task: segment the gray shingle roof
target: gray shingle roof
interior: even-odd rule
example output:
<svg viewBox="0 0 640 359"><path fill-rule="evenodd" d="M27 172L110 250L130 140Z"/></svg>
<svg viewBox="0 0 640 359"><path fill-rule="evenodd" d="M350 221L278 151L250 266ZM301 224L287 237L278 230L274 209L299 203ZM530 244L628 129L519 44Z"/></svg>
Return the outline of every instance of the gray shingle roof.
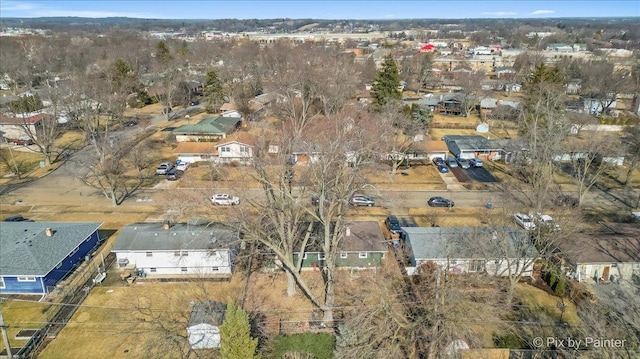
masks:
<svg viewBox="0 0 640 359"><path fill-rule="evenodd" d="M536 257L535 249L528 239L526 233L510 227L402 227L410 245L415 261L434 259L454 258L459 259L488 258L486 257L503 258L507 255L512 258Z"/></svg>
<svg viewBox="0 0 640 359"><path fill-rule="evenodd" d="M53 269L77 247L100 227L102 223L92 222L0 222L0 275L5 276L14 275L37 276L44 276ZM45 232L47 228L52 228L54 234L50 238Z"/></svg>
<svg viewBox="0 0 640 359"><path fill-rule="evenodd" d="M188 250L225 249L236 244L239 239L238 231L229 227L220 224L204 225L193 225L182 223L173 224L170 229L164 229L163 223L138 223L123 227L112 248L112 251L139 251L154 250L158 251Z"/></svg>
<svg viewBox="0 0 640 359"><path fill-rule="evenodd" d="M224 321L226 313L226 304L210 300L195 304L192 309L187 327L202 324L209 324L211 325L220 326Z"/></svg>
<svg viewBox="0 0 640 359"><path fill-rule="evenodd" d="M211 117L205 118L196 124L186 124L178 127L171 131L176 134L227 134L234 131L242 120L240 117L226 117L219 116L215 117Z"/></svg>

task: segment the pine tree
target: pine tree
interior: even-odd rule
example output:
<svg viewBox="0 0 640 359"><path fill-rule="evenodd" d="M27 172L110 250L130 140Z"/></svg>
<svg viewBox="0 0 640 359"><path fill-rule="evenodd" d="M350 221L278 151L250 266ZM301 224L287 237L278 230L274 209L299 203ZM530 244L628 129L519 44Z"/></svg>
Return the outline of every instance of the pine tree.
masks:
<svg viewBox="0 0 640 359"><path fill-rule="evenodd" d="M261 355L256 352L258 340L251 338L251 331L248 314L241 308L236 306L233 302L229 302L227 306L224 323L220 326L221 342L220 354L222 359L260 359Z"/></svg>
<svg viewBox="0 0 640 359"><path fill-rule="evenodd" d="M387 55L382 65L382 69L377 73L371 93L374 100L374 104L378 110L385 106L388 102L401 99L401 94L398 90L400 83L400 77L399 77L397 64L391 55Z"/></svg>
<svg viewBox="0 0 640 359"><path fill-rule="evenodd" d="M206 76L204 88L204 96L207 102L206 107L206 111L211 113L217 111L224 102L224 92L222 83L218 77L216 71L209 71Z"/></svg>
<svg viewBox="0 0 640 359"><path fill-rule="evenodd" d="M173 58L169 49L164 41L160 41L157 46L156 49L156 58L160 64L165 65Z"/></svg>

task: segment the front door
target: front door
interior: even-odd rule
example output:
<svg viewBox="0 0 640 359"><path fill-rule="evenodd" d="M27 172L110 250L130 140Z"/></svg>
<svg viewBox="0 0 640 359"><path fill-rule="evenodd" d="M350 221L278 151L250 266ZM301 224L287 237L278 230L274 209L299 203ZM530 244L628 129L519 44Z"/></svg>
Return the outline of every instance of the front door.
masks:
<svg viewBox="0 0 640 359"><path fill-rule="evenodd" d="M610 267L608 266L606 267L605 267L603 271L603 275L602 278L606 281L610 280L609 279L609 275Z"/></svg>

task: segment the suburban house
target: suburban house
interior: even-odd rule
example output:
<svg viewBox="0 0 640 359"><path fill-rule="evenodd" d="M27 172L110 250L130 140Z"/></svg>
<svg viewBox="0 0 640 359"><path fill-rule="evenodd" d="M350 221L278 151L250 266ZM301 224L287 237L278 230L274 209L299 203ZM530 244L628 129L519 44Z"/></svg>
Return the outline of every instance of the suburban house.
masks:
<svg viewBox="0 0 640 359"><path fill-rule="evenodd" d="M426 97L418 101L418 105L424 106L430 108L432 111L446 115L460 115L464 112L462 108L465 97L465 95L461 93L448 93L434 96Z"/></svg>
<svg viewBox="0 0 640 359"><path fill-rule="evenodd" d="M429 160L433 160L434 158L439 157L445 159L449 154L449 150L445 141L439 140L440 141L429 140L425 141L425 145L427 153Z"/></svg>
<svg viewBox="0 0 640 359"><path fill-rule="evenodd" d="M339 246L339 252L336 259L336 267L343 269L360 269L381 267L383 258L385 258L389 248L379 224L377 221L355 221L346 223ZM303 269L320 268L324 266L325 257L324 253L320 250L320 245L317 243L312 245L304 254L302 265ZM322 228L318 224L313 231L319 238ZM294 253L294 261L297 261L299 253Z"/></svg>
<svg viewBox="0 0 640 359"><path fill-rule="evenodd" d="M491 275L502 276L519 273L523 276L532 275L534 261L538 258L538 253L525 232L509 227L402 227L402 235L411 267L406 268L408 274L414 274L422 264L434 263L449 273L458 274L484 272Z"/></svg>
<svg viewBox="0 0 640 359"><path fill-rule="evenodd" d="M253 151L252 138L244 133L231 135L225 138L225 141L215 142L179 142L173 152L178 156L179 161L192 163L197 162L210 161L214 163L220 163L224 164L233 162L243 164L250 164L253 158Z"/></svg>
<svg viewBox="0 0 640 359"><path fill-rule="evenodd" d="M187 326L187 333L189 342L191 349L208 349L219 348L221 343L221 337L219 328L224 321L226 312L226 304L210 300L194 304L190 316Z"/></svg>
<svg viewBox="0 0 640 359"><path fill-rule="evenodd" d="M571 244L557 244L565 255L565 265L568 266L568 271L577 281L590 283L611 282L626 284L635 283L640 286L640 225L628 223L601 223L601 231L593 233L581 233L573 235Z"/></svg>
<svg viewBox="0 0 640 359"><path fill-rule="evenodd" d="M232 272L232 266L239 240L239 232L220 224L205 225L184 223L166 223L137 223L123 227L111 250L116 254L118 265L122 267L134 267L151 277L174 276L194 277L211 276L230 276Z"/></svg>
<svg viewBox="0 0 640 359"><path fill-rule="evenodd" d="M0 294L33 294L44 295L54 289L57 283L66 277L95 249L99 242L98 229L102 223L90 222L0 222Z"/></svg>
<svg viewBox="0 0 640 359"><path fill-rule="evenodd" d="M195 163L193 162L211 161L215 162L218 155L217 148L217 144L212 142L179 142L173 152L178 156L178 160L182 162Z"/></svg>
<svg viewBox="0 0 640 359"><path fill-rule="evenodd" d="M216 147L218 155L215 161L222 164L236 162L234 163L249 164L253 161L253 150L252 139L247 135L239 134L227 138L227 141L218 143Z"/></svg>
<svg viewBox="0 0 640 359"><path fill-rule="evenodd" d="M467 159L478 158L493 160L504 158L504 145L500 142L491 140L482 136L476 135L448 135L443 137L449 151L457 158Z"/></svg>
<svg viewBox="0 0 640 359"><path fill-rule="evenodd" d="M36 114L30 114L27 116L22 116L16 115L14 116L0 115L0 131L4 132L3 136L8 140L25 139L30 138L29 133L31 133L33 137L37 137L42 121L51 118L51 116L45 113L38 113Z"/></svg>
<svg viewBox="0 0 640 359"><path fill-rule="evenodd" d="M226 138L228 134L232 133L240 127L242 119L239 117L229 117L218 116L214 117L206 117L196 124L186 124L173 129L172 132L176 137L176 142L211 142Z"/></svg>

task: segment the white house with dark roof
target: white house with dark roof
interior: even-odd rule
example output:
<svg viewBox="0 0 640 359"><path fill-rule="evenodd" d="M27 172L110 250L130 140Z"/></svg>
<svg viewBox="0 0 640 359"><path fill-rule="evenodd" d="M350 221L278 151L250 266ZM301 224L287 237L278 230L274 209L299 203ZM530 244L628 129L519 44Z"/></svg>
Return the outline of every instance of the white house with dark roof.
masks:
<svg viewBox="0 0 640 359"><path fill-rule="evenodd" d="M98 229L102 223L92 222L25 222L0 222L0 294L46 294L55 288L56 284L72 272L98 244L99 240Z"/></svg>
<svg viewBox="0 0 640 359"><path fill-rule="evenodd" d="M537 252L526 233L518 229L506 227L402 227L402 234L411 266L407 268L407 273L412 274L423 264L434 263L451 274L482 273L498 276L506 276L518 272L523 276L532 275L534 261L539 257Z"/></svg>
<svg viewBox="0 0 640 359"><path fill-rule="evenodd" d="M227 276L231 275L233 261L236 255L239 242L239 234L237 230L220 224L200 225L184 223L169 224L165 223L137 223L123 227L111 250L116 254L118 265L124 267L134 267L145 272L147 276L153 277L172 276L213 276L220 275Z"/></svg>

